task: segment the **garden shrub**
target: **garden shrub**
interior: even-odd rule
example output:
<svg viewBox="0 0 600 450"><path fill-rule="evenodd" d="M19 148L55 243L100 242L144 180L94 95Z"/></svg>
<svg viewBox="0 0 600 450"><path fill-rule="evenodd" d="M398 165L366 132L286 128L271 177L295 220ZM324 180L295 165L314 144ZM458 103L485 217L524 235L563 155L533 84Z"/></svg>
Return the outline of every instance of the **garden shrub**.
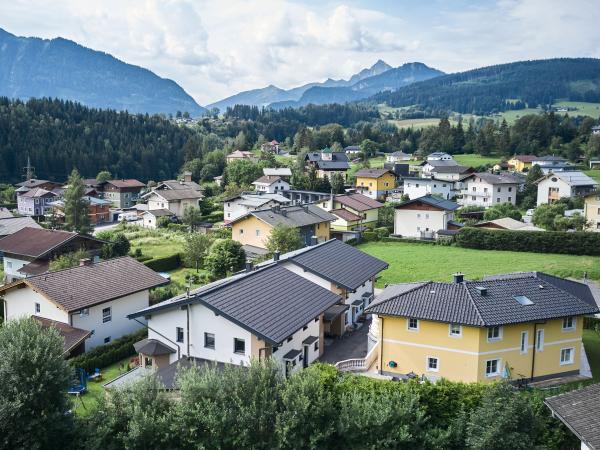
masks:
<svg viewBox="0 0 600 450"><path fill-rule="evenodd" d="M491 250L504 250L526 252L549 253L600 256L600 233L584 232L519 231L503 230L490 230L466 227L460 230L457 235L457 244L462 247L469 248Z"/></svg>
<svg viewBox="0 0 600 450"><path fill-rule="evenodd" d="M147 331L145 327L138 331L115 340L110 343L96 347L88 352L70 359L69 362L73 367L82 368L89 373L93 372L97 368L103 368L135 354L134 343L139 341L147 336Z"/></svg>
<svg viewBox="0 0 600 450"><path fill-rule="evenodd" d="M155 271L160 272L164 272L176 269L180 267L182 263L181 256L178 252L174 254L162 257L157 257L144 262L145 265Z"/></svg>
<svg viewBox="0 0 600 450"><path fill-rule="evenodd" d="M377 235L377 239L380 240L383 238L388 237L390 233L389 229L386 227L378 227L373 230L376 234Z"/></svg>
<svg viewBox="0 0 600 450"><path fill-rule="evenodd" d="M365 242L369 242L376 241L378 238L377 234L373 231L366 231L362 233L362 241Z"/></svg>
<svg viewBox="0 0 600 450"><path fill-rule="evenodd" d="M583 320L583 327L584 329L588 329L595 330L599 325L600 327L600 318L596 317L590 317L584 317Z"/></svg>

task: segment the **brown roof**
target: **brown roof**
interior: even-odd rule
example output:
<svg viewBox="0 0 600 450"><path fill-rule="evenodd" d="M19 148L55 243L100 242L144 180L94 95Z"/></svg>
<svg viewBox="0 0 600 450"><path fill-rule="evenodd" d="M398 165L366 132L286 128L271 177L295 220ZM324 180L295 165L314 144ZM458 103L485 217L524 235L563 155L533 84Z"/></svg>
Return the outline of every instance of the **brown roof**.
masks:
<svg viewBox="0 0 600 450"><path fill-rule="evenodd" d="M335 209L330 211L330 212L336 216L337 216L346 221L356 221L361 219L361 217L345 209Z"/></svg>
<svg viewBox="0 0 600 450"><path fill-rule="evenodd" d="M18 270L19 273L25 274L28 276L41 274L47 272L49 268L49 260L39 259L41 260L35 260L25 265Z"/></svg>
<svg viewBox="0 0 600 450"><path fill-rule="evenodd" d="M110 180L106 182L118 188L125 188L138 187L142 188L146 186L145 184L135 179L122 179L118 180Z"/></svg>
<svg viewBox="0 0 600 450"><path fill-rule="evenodd" d="M20 195L22 197L28 197L33 198L45 196L45 195L50 194L54 196L56 196L56 194L52 192L42 188L36 187Z"/></svg>
<svg viewBox="0 0 600 450"><path fill-rule="evenodd" d="M360 211L365 211L382 207L384 206L383 204L362 194L355 193L353 194L349 194L339 195L335 197L335 201L336 201L355 210Z"/></svg>
<svg viewBox="0 0 600 450"><path fill-rule="evenodd" d="M515 155L512 159L518 160L523 162L525 163L529 163L538 158L534 155Z"/></svg>
<svg viewBox="0 0 600 450"><path fill-rule="evenodd" d="M279 176L272 176L264 175L259 178L252 183L266 183L270 185L281 179L281 177Z"/></svg>
<svg viewBox="0 0 600 450"><path fill-rule="evenodd" d="M32 318L39 322L43 328L47 328L54 327L64 339L63 354L68 352L90 336L92 331L89 331L73 327L68 324L61 322L37 316L33 315Z"/></svg>
<svg viewBox="0 0 600 450"><path fill-rule="evenodd" d="M46 184L46 183L50 183L57 184L47 180L31 179L16 184L18 186L31 188Z"/></svg>
<svg viewBox="0 0 600 450"><path fill-rule="evenodd" d="M28 285L68 312L76 311L123 297L131 294L162 285L169 281L143 264L128 256L126 256L96 263L39 275L19 280L7 285L0 287L0 293L19 285Z"/></svg>
<svg viewBox="0 0 600 450"><path fill-rule="evenodd" d="M0 252L9 253L33 257L40 257L59 246L62 245L78 236L88 239L93 239L95 238L84 236L73 232L26 227L0 240Z"/></svg>
<svg viewBox="0 0 600 450"><path fill-rule="evenodd" d="M373 169L366 168L358 170L355 174L355 177L378 178L384 175L385 173L390 172L388 169Z"/></svg>
<svg viewBox="0 0 600 450"><path fill-rule="evenodd" d="M173 201L187 199L200 199L204 197L201 191L190 189L179 189L175 190L169 189L153 190L150 194L155 194L163 198L168 201Z"/></svg>

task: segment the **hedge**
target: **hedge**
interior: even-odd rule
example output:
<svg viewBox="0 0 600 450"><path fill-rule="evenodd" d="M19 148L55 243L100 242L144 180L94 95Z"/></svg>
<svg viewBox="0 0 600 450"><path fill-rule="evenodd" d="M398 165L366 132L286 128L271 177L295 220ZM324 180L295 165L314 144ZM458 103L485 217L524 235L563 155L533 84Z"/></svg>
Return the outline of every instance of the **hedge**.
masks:
<svg viewBox="0 0 600 450"><path fill-rule="evenodd" d="M138 331L115 340L111 343L99 346L86 353L75 357L69 360L70 364L74 367L78 368L82 368L89 373L93 372L97 368L103 368L122 360L123 359L135 355L135 351L133 344L143 339L147 336L147 331L145 327Z"/></svg>
<svg viewBox="0 0 600 450"><path fill-rule="evenodd" d="M180 253L174 254L162 257L157 257L144 262L146 266L158 272L164 272L176 269L180 267L182 263Z"/></svg>
<svg viewBox="0 0 600 450"><path fill-rule="evenodd" d="M588 329L595 330L599 327L600 327L600 318L597 317L587 316L585 318L584 316L583 327L584 329Z"/></svg>
<svg viewBox="0 0 600 450"><path fill-rule="evenodd" d="M490 230L468 227L464 227L458 232L456 241L458 246L468 248L492 250L505 250L525 252L550 253L581 255L600 256L600 233L586 232L519 231L499 230Z"/></svg>

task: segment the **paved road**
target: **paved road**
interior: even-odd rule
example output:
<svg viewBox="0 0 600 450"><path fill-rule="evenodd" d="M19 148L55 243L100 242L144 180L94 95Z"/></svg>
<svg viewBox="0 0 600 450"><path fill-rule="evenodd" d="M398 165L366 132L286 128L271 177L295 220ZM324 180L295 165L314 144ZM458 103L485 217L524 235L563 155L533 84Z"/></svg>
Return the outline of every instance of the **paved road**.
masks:
<svg viewBox="0 0 600 450"><path fill-rule="evenodd" d="M98 232L105 231L113 229L119 225L119 222L112 222L114 223L105 224L97 226L94 228L93 235L96 235ZM143 222L142 220L136 220L138 221L127 222L127 224L133 225L137 225L141 226Z"/></svg>
<svg viewBox="0 0 600 450"><path fill-rule="evenodd" d="M368 334L370 322L364 322L362 327L358 330L346 335L341 338L334 339L330 345L326 345L324 353L320 360L320 361L327 362L334 364L340 361L357 358L363 358L367 355L368 341L367 334Z"/></svg>

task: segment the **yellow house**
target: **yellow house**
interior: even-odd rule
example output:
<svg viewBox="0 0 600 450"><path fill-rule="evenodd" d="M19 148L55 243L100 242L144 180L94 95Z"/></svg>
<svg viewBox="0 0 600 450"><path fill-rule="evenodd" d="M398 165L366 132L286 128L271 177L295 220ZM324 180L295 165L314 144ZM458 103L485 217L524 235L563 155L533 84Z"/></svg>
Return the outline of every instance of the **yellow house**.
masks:
<svg viewBox="0 0 600 450"><path fill-rule="evenodd" d="M230 222L232 229L232 239L241 243L247 253L260 255L267 253L266 245L274 227L278 225L283 225L298 228L302 239L305 245L310 245L313 237L317 238L317 242L324 242L330 239L330 222L336 220L335 216L315 205L309 205L283 207L277 206L267 209L253 211Z"/></svg>
<svg viewBox="0 0 600 450"><path fill-rule="evenodd" d="M377 226L379 209L385 205L362 194L355 193L353 194L346 194L336 195L327 199L322 200L318 205L327 211L329 211L337 217L336 221L332 222L332 229L338 231L347 231L354 230L358 227L367 227L372 228Z"/></svg>
<svg viewBox="0 0 600 450"><path fill-rule="evenodd" d="M521 379L540 380L570 375L579 374L582 345L583 316L599 312L587 285L535 272L511 274L487 278L482 281L464 281L462 274L456 274L453 283L429 282L388 287L365 312L376 314L373 320L377 335L377 369L383 374L404 377L411 373L433 380L444 378L454 381L471 382L489 382L502 379L515 380Z"/></svg>
<svg viewBox="0 0 600 450"><path fill-rule="evenodd" d="M356 183L356 187L359 192L375 200L384 200L387 195L396 187L396 180L394 174L390 171L386 169L361 169L355 173Z"/></svg>
<svg viewBox="0 0 600 450"><path fill-rule="evenodd" d="M525 172L532 168L532 163L537 157L534 155L516 155L508 161L508 165L509 169L518 172Z"/></svg>
<svg viewBox="0 0 600 450"><path fill-rule="evenodd" d="M585 196L584 211L584 216L586 220L588 230L593 231L600 232L600 191L596 191L590 193Z"/></svg>

